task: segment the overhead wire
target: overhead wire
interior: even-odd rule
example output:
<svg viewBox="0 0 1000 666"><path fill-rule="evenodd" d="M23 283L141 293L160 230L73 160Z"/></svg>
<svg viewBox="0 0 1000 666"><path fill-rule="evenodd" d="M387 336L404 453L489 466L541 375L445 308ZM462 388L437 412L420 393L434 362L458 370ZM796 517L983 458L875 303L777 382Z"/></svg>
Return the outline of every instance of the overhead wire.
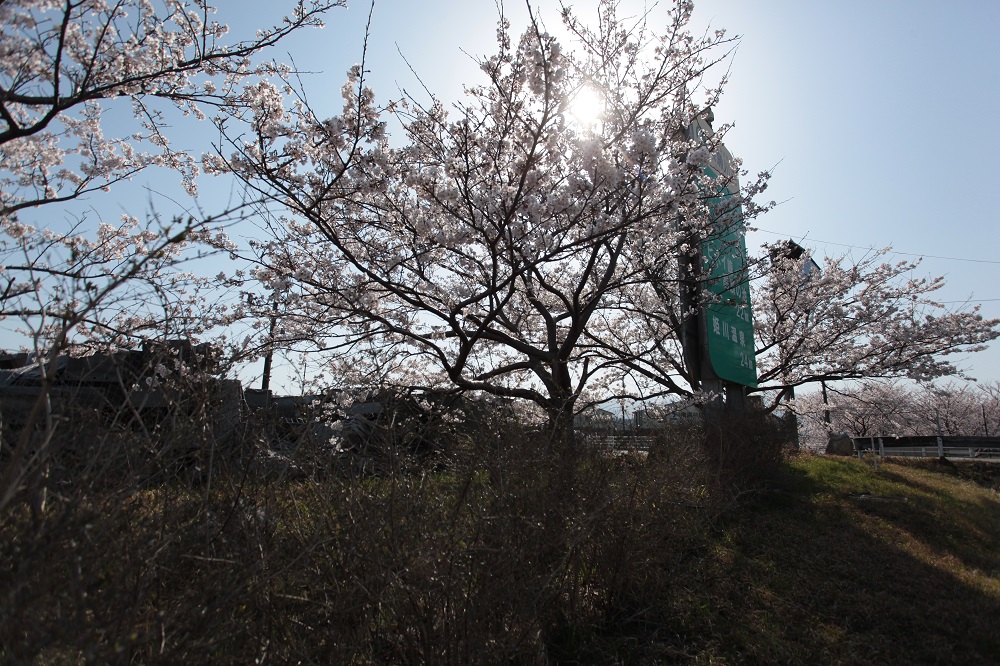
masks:
<svg viewBox="0 0 1000 666"><path fill-rule="evenodd" d="M1000 265L1000 260L990 260L969 258L953 257L907 252L890 249L889 253L901 255L944 260L986 264ZM870 251L875 251L879 248L872 246L864 246L823 240L802 235L799 242L810 241L817 244L828 245ZM999 302L1000 298L988 298L986 299L973 299L959 300L937 301L942 304L969 303L978 303ZM776 236L789 237L793 235L786 233L781 233L757 227L753 230Z"/></svg>
<svg viewBox="0 0 1000 666"><path fill-rule="evenodd" d="M925 258L930 258L944 260L1000 265L1000 260L992 260L944 256L921 253L907 252L891 249L890 253L895 254ZM802 241L808 240L814 243L844 247L852 249L859 249L863 250L874 251L880 249L873 246L863 246L823 240L811 237L802 236ZM787 237L792 234L775 232L755 226L754 230L773 235Z"/></svg>

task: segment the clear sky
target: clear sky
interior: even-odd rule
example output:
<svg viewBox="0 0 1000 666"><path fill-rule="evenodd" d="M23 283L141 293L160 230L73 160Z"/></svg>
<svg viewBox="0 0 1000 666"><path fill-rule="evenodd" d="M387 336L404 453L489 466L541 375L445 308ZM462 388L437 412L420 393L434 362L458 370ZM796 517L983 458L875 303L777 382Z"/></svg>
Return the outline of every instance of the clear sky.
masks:
<svg viewBox="0 0 1000 666"><path fill-rule="evenodd" d="M1000 25L1000 2L963 0L944 3L921 0L759 1L707 0L696 4L696 15L744 35L733 63L731 85L715 116L737 124L727 142L733 153L742 156L752 171L778 163L768 194L785 203L759 221L761 241L789 235L822 254L863 253L866 247L892 245L895 250L923 256L921 271L948 278L939 300L981 303L983 315L1000 318L1000 214L991 202L997 191L990 164L1000 152L1000 53L995 42ZM969 357L963 364L981 381L1000 381L1000 342L987 351Z"/></svg>
<svg viewBox="0 0 1000 666"><path fill-rule="evenodd" d="M945 275L949 284L940 294L941 301L981 303L984 316L1000 318L1000 217L991 202L998 190L990 166L1000 152L1000 50L995 47L1000 24L1000 1L973 0L696 0L694 27L725 28L742 39L731 61L731 83L715 113L717 123L734 122L726 143L752 173L775 167L768 196L784 203L756 223L760 230L748 236L748 245L791 237L822 255L863 254L868 248L892 245L903 260L924 256L919 274ZM488 55L494 52L497 11L495 0L376 0L367 63L378 99L398 98L401 87L419 94L422 82L445 102L458 98L464 85L482 82L471 55ZM360 60L369 2L350 0L350 8L332 11L323 31L309 31L284 47L300 70L311 101L324 112L336 113L345 70ZM276 22L285 3L266 0L219 0L219 20L229 23L235 36L251 34L259 21ZM109 215L144 205L142 187L168 192L170 188L151 171L114 195ZM967 357L960 363L981 381L1000 381L1000 342L987 351ZM621 14L638 16L648 8L654 25L667 9L642 0L621 0ZM553 33L559 34L558 4L552 0L535 0L536 10ZM210 181L200 184L203 204L209 212L229 193ZM508 0L505 10L516 34L526 25L524 0ZM202 152L212 135L207 125L204 132L191 132L174 143ZM582 18L594 17L595 0L575 3ZM107 207L110 200L94 198L84 205Z"/></svg>
<svg viewBox="0 0 1000 666"><path fill-rule="evenodd" d="M892 245L901 260L924 256L919 274L946 275L947 287L939 293L941 301L981 303L983 315L1000 318L1000 217L991 202L997 191L989 165L1000 152L1000 52L995 43L1000 24L1000 1L958 0L947 3L919 0L695 0L695 26L721 28L742 38L731 63L731 83L716 111L717 122L735 122L726 144L754 172L776 166L768 195L783 204L757 222L761 231L750 234L749 245L790 236L822 255L864 254L868 248ZM469 55L492 54L497 14L494 0L437 0L419 3L403 0L376 1L367 63L377 95L383 99L397 95L400 88L421 90L410 65L428 88L445 101L457 98L463 83L479 83L479 74ZM355 0L348 9L331 13L326 29L300 40L291 50L298 67L324 73L306 78L308 89L337 95L343 71L360 58L363 29L370 5ZM982 381L1000 381L1000 343L967 358L960 364ZM653 21L666 10L640 0L622 0L621 13L638 15L650 6ZM556 3L540 0L535 7L553 33L559 25ZM525 23L524 2L507 2L505 10L516 33ZM581 17L593 16L593 0L576 4Z"/></svg>

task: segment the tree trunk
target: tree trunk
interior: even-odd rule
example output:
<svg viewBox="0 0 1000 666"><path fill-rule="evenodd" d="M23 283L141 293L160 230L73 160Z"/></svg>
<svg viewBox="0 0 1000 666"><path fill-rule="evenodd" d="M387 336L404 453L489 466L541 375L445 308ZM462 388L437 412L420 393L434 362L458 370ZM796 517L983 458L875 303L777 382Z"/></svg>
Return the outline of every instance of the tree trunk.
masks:
<svg viewBox="0 0 1000 666"><path fill-rule="evenodd" d="M559 401L554 401L553 405L548 408L548 444L553 451L563 451L572 450L575 445L574 420L574 414L575 398L570 398Z"/></svg>

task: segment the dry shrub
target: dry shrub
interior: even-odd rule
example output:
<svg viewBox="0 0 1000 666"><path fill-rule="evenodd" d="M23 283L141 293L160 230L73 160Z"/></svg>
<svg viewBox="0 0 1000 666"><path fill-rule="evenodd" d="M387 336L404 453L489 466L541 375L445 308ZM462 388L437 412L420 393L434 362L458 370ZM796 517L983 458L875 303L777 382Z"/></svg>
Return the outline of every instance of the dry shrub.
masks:
<svg viewBox="0 0 1000 666"><path fill-rule="evenodd" d="M115 464L83 484L65 464L43 515L34 522L21 504L6 510L0 529L0 661L74 664L79 661L150 663L547 663L589 655L596 662L619 659L616 637L663 620L677 565L702 543L706 527L723 507L717 480L736 458L732 447L710 455L699 431L664 433L652 456L610 452L581 438L571 447L557 445L508 417L485 418L430 459L400 458L377 474L352 474L342 459L331 456L327 472L297 479L273 472L252 440L221 445L205 422L176 420L177 428L145 428L88 450L88 457L137 450L138 470L115 477L124 468Z"/></svg>
<svg viewBox="0 0 1000 666"><path fill-rule="evenodd" d="M767 483L783 460L785 451L793 446L792 435L788 430L788 422L763 410L748 409L740 412L724 410L706 413L704 432L705 447L718 487L724 491L737 494L754 490Z"/></svg>

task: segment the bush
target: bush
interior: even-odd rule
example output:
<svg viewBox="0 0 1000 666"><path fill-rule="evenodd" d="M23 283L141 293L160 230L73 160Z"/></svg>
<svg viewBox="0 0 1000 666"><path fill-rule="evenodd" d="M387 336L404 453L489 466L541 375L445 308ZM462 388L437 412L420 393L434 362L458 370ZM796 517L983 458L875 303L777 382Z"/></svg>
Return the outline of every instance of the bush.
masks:
<svg viewBox="0 0 1000 666"><path fill-rule="evenodd" d="M66 465L44 511L35 521L21 504L8 507L0 529L0 660L48 663L104 662L345 663L540 663L585 658L598 663L633 654L639 643L622 644L620 637L663 622L678 565L704 542L707 527L725 507L722 480L746 484L771 461L763 425L748 423L708 448L697 430L662 435L654 456L609 452L582 439L572 447L548 447L539 434L506 417L480 419L476 432L452 440L432 465L389 465L378 475L314 474L300 480L273 473L250 441L213 448L210 475L173 473L103 474L99 483L74 480ZM176 437L211 437L212 430L193 421L179 429L147 428L113 440L126 459L134 451L169 451L187 459ZM173 470L164 456L146 453L144 470ZM738 440L758 447L741 451Z"/></svg>
<svg viewBox="0 0 1000 666"><path fill-rule="evenodd" d="M784 451L794 447L792 436L788 431L787 422L762 410L750 409L742 413L724 411L708 416L703 427L705 446L718 488L737 494L758 488L772 477L784 458Z"/></svg>

